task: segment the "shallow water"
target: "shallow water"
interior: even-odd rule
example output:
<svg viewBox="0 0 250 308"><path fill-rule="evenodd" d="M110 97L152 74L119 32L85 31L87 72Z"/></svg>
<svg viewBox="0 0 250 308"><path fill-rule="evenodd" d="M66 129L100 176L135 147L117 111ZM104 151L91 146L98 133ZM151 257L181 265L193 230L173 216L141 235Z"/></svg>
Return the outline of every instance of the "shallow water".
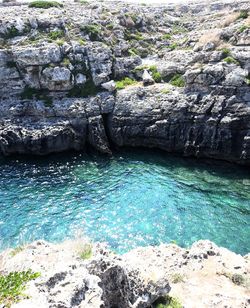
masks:
<svg viewBox="0 0 250 308"><path fill-rule="evenodd" d="M105 241L116 251L121 253L138 246L153 245L175 241L182 246L189 246L195 241L201 239L209 239L238 253L244 254L250 251L250 181L249 170L230 164L214 161L200 161L170 156L165 153L137 150L129 150L118 153L112 158L83 154L72 154L56 155L44 158L36 158L22 157L0 160L0 250L10 246L14 247L36 239L44 239L57 242L81 234L88 235L93 241Z"/></svg>

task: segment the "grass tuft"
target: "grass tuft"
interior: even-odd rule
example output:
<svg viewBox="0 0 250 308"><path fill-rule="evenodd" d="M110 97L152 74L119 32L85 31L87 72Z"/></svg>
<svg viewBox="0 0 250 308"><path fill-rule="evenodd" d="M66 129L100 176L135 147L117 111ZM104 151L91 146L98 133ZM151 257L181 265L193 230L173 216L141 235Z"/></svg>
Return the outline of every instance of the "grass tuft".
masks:
<svg viewBox="0 0 250 308"><path fill-rule="evenodd" d="M181 308L183 307L179 300L180 299L174 298L176 297L172 297L168 295L167 296L159 298L153 305L154 308Z"/></svg>
<svg viewBox="0 0 250 308"><path fill-rule="evenodd" d="M229 64L234 64L239 65L239 62L237 60L230 56L229 56L225 58L224 57L223 61Z"/></svg>
<svg viewBox="0 0 250 308"><path fill-rule="evenodd" d="M82 260L86 260L91 258L93 254L92 249L92 245L90 244L85 244L83 248L80 252L79 255Z"/></svg>
<svg viewBox="0 0 250 308"><path fill-rule="evenodd" d="M122 80L118 81L116 81L116 89L121 90L119 89L124 89L126 87L130 85L132 85L138 83L134 80L128 77L126 77Z"/></svg>
<svg viewBox="0 0 250 308"><path fill-rule="evenodd" d="M185 81L182 75L180 74L175 74L170 80L170 84L174 85L172 86L180 87L184 87L185 85Z"/></svg>

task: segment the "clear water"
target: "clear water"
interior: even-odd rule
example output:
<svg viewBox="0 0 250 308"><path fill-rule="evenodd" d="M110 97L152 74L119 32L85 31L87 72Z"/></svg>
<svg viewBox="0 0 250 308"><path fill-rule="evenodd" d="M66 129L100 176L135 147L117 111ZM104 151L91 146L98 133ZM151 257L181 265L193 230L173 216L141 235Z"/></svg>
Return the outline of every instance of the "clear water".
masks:
<svg viewBox="0 0 250 308"><path fill-rule="evenodd" d="M105 241L116 251L121 253L138 246L154 245L175 240L180 246L188 246L198 239L209 239L238 253L244 254L250 251L250 181L249 170L230 164L213 161L200 161L169 156L165 153L136 150L131 150L118 153L112 158L83 154L66 154L37 159L31 158L0 159L0 250L10 246L15 246L38 239L43 239L55 242L70 238L80 233L87 235L94 241Z"/></svg>

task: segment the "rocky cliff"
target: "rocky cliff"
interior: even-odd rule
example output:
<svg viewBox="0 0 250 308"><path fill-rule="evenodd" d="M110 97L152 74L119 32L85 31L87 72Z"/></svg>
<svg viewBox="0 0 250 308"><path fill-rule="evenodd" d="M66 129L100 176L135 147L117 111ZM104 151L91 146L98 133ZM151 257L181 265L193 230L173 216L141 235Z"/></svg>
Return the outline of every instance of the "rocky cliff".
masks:
<svg viewBox="0 0 250 308"><path fill-rule="evenodd" d="M187 156L206 157L226 160L250 166L250 38L249 1L240 1L201 2L188 5L156 5L152 6L107 2L97 2L65 3L61 6L47 9L37 8L26 5L5 5L0 8L0 152L4 156L14 153L44 154L72 149L82 151L89 145L101 152L111 154L113 148L124 146L138 146L159 148L169 152L177 152Z"/></svg>

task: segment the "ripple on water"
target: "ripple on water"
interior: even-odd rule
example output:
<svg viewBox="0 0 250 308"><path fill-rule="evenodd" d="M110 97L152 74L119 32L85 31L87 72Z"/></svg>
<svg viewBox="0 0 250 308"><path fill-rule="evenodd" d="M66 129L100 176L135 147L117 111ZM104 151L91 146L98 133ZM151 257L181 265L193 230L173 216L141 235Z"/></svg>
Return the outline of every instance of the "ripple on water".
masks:
<svg viewBox="0 0 250 308"><path fill-rule="evenodd" d="M174 240L182 246L188 246L198 239L209 239L236 252L244 254L250 251L250 178L247 170L227 163L186 159L170 156L164 153L138 150L133 152L125 151L115 155L111 159L100 156L89 156L84 154L74 155L65 154L36 159L32 158L2 159L0 165L0 249L42 238L51 241L58 241L73 237L80 232L86 234L95 241L106 241L116 252L123 252L138 246L153 245Z"/></svg>

